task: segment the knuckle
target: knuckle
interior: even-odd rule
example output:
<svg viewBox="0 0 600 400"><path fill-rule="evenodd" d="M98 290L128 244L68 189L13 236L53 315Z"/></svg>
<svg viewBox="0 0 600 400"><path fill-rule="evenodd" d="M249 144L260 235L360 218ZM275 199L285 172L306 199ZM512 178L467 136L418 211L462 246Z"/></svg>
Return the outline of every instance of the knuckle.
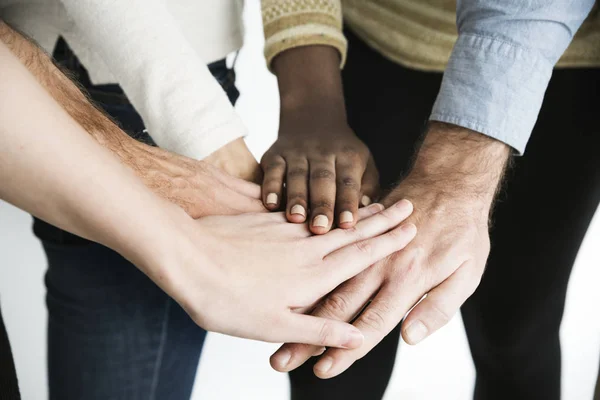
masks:
<svg viewBox="0 0 600 400"><path fill-rule="evenodd" d="M334 333L334 331L332 323L328 321L324 321L321 325L320 329L319 330L319 335L318 340L320 344L325 345L331 344L333 339Z"/></svg>
<svg viewBox="0 0 600 400"><path fill-rule="evenodd" d="M282 160L270 160L263 162L263 168L266 173L273 172L278 172L284 169L285 167L285 162Z"/></svg>
<svg viewBox="0 0 600 400"><path fill-rule="evenodd" d="M360 157L361 155L359 149L354 145L345 145L341 147L340 152L345 158L347 158Z"/></svg>
<svg viewBox="0 0 600 400"><path fill-rule="evenodd" d="M328 169L322 168L318 168L311 173L311 179L316 180L334 180L335 178L335 173L332 171Z"/></svg>
<svg viewBox="0 0 600 400"><path fill-rule="evenodd" d="M391 239L392 240L397 244L401 246L405 246L409 243L410 238L404 230L400 229L393 229L387 233Z"/></svg>
<svg viewBox="0 0 600 400"><path fill-rule="evenodd" d="M401 231L399 230L401 229L393 229L387 233L388 236L395 241L403 236Z"/></svg>
<svg viewBox="0 0 600 400"><path fill-rule="evenodd" d="M288 172L288 178L302 177L306 177L306 176L308 172L306 168L302 167L292 167Z"/></svg>
<svg viewBox="0 0 600 400"><path fill-rule="evenodd" d="M321 201L316 201L312 203L312 208L315 209L324 209L331 210L333 209L333 205L332 202L325 200L319 200Z"/></svg>
<svg viewBox="0 0 600 400"><path fill-rule="evenodd" d="M349 308L349 304L345 296L339 294L333 293L326 298L323 304L323 308L328 315L335 316L342 316L346 314Z"/></svg>
<svg viewBox="0 0 600 400"><path fill-rule="evenodd" d="M334 154L331 147L327 145L319 145L314 148L315 154L317 154L320 158L327 159L334 157Z"/></svg>
<svg viewBox="0 0 600 400"><path fill-rule="evenodd" d="M393 217L393 213L394 211L392 206L392 208L388 208L378 214L377 214L379 218L386 220L386 223L395 219Z"/></svg>
<svg viewBox="0 0 600 400"><path fill-rule="evenodd" d="M382 331L385 326L385 320L382 314L379 310L375 309L367 308L363 313L361 317L361 322L371 329L377 331Z"/></svg>
<svg viewBox="0 0 600 400"><path fill-rule="evenodd" d="M445 325L451 320L452 316L441 307L434 301L432 301L429 306L433 313L436 327L444 326Z"/></svg>
<svg viewBox="0 0 600 400"><path fill-rule="evenodd" d="M371 243L368 242L370 241L361 241L356 243L355 242L354 246L359 252L365 254L369 254L373 251L373 247Z"/></svg>
<svg viewBox="0 0 600 400"><path fill-rule="evenodd" d="M359 186L358 182L353 178L351 177L344 177L339 179L338 178L337 185L347 189L355 190L358 190Z"/></svg>
<svg viewBox="0 0 600 400"><path fill-rule="evenodd" d="M346 146L342 147L341 152L345 160L350 163L354 166L358 165L362 165L364 169L368 160L369 155L369 151L367 147L362 143L358 146Z"/></svg>
<svg viewBox="0 0 600 400"><path fill-rule="evenodd" d="M288 200L288 201L297 200L301 201L305 201L306 197L306 193L300 192L288 192L287 196Z"/></svg>
<svg viewBox="0 0 600 400"><path fill-rule="evenodd" d="M360 237L361 233L361 232L357 227L356 225L350 228L344 229L343 228L342 232L347 235L351 237L351 238Z"/></svg>
<svg viewBox="0 0 600 400"><path fill-rule="evenodd" d="M421 249L417 247L418 248L405 249L392 255L393 272L396 278L394 281L400 284L409 280L414 280L419 274L425 264L425 259L426 257Z"/></svg>
<svg viewBox="0 0 600 400"><path fill-rule="evenodd" d="M342 231L353 240L358 242L362 242L365 238L364 231L360 230L356 225L352 227L347 229L343 229Z"/></svg>
<svg viewBox="0 0 600 400"><path fill-rule="evenodd" d="M477 272L472 273L472 277L469 282L467 289L467 298L471 296L477 289L481 283L482 277L481 273Z"/></svg>

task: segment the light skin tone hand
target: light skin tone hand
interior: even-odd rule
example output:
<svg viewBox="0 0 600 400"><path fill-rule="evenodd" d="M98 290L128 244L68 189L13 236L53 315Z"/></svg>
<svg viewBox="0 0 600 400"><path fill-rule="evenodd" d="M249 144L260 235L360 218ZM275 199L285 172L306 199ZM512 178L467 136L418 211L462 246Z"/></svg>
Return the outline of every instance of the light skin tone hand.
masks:
<svg viewBox="0 0 600 400"><path fill-rule="evenodd" d="M162 197L180 206L193 218L199 218L206 215L232 215L247 212L261 212L266 211L260 199L260 186L245 181L258 181L257 174L261 172L258 164L247 148L242 138L232 142L211 155L206 161L198 161L138 142L131 138L88 101L86 97L72 81L59 70L42 50L0 20L0 39L27 68L48 92L69 114L78 123L99 143L113 153L139 177L150 188Z"/></svg>
<svg viewBox="0 0 600 400"><path fill-rule="evenodd" d="M239 138L224 146L204 159L205 162L214 166L232 176L249 182L260 183L262 180L262 169L248 148L243 138Z"/></svg>
<svg viewBox="0 0 600 400"><path fill-rule="evenodd" d="M342 282L352 277L378 260L404 247L415 236L416 228L413 224L399 225L412 212L412 204L404 200L383 211L382 206L375 204L360 212L364 218L351 230L335 230L323 236L313 236L305 225L289 224L282 213L206 217L199 220L195 231L189 233L191 247L177 253L190 255L179 266L164 272L170 278L163 280L166 292L175 293L174 297L198 324L208 330L253 339L271 342L289 341L330 347L357 348L364 342L361 332L344 321L337 321L306 315L299 312L313 305ZM207 274L193 273L199 266L198 252L206 254L201 263L215 267Z"/></svg>
<svg viewBox="0 0 600 400"><path fill-rule="evenodd" d="M266 211L260 199L260 187L255 184L230 175L207 162L194 160L159 148L149 146L126 137L122 139L120 146L113 150L115 154L140 177L147 186L162 197L182 207L191 217L196 218L211 215L235 215L248 212L262 212Z"/></svg>
<svg viewBox="0 0 600 400"><path fill-rule="evenodd" d="M278 79L281 102L280 128L278 139L262 158L261 164L265 173L262 188L263 201L269 210L277 210L285 204L286 216L290 222L303 223L307 221L311 232L318 234L326 233L335 225L342 228L350 228L356 224L359 206L369 204L375 198L378 188L378 173L369 150L347 125L339 71L340 60L338 50L325 46L311 46L288 50L277 56L273 63L273 69Z"/></svg>
<svg viewBox="0 0 600 400"><path fill-rule="evenodd" d="M352 350L327 349L313 370L319 378L329 378L339 375L374 347L406 316L402 326L402 337L410 344L417 344L447 323L479 284L489 252L488 220L493 199L507 163L509 148L504 144L469 130L446 124L432 123L412 171L382 203L390 204L402 198L409 198L415 203L415 211L408 220L418 226L419 234L405 249L388 257L337 288L315 308L312 315L347 321L352 320L371 299L372 301L353 323L366 336L362 347ZM277 371L289 371L298 367L320 349L318 347L296 344L286 344L271 357L271 364Z"/></svg>
<svg viewBox="0 0 600 400"><path fill-rule="evenodd" d="M384 211L377 205L362 211L362 219L354 229L334 231L322 236L311 236L305 226L288 224L282 214L257 213L238 216L214 216L194 220L180 208L153 193L111 153L101 146L53 99L9 50L0 41L0 198L26 210L54 225L114 249L136 265L160 287L182 305L199 325L207 329L258 340L300 342L330 347L355 348L363 343L363 335L348 323L299 314L294 310L311 306L342 282L356 275L377 261L403 248L416 235L416 226L402 223L412 213L412 203L402 201Z"/></svg>

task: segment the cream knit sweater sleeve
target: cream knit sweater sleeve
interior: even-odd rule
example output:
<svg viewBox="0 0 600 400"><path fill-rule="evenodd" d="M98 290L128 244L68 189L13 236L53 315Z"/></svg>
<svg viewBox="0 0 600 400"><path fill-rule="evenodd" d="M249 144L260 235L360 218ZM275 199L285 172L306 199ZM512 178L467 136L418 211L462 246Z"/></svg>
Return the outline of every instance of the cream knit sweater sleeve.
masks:
<svg viewBox="0 0 600 400"><path fill-rule="evenodd" d="M317 45L326 45L334 47L340 52L342 61L341 66L345 63L347 47L347 43L342 31L342 6L340 0L261 0L265 40L265 55L269 68L274 57L283 51L300 46Z"/></svg>
<svg viewBox="0 0 600 400"><path fill-rule="evenodd" d="M170 13L162 0L61 0L87 45L101 57L142 117L151 136L159 146L195 159L202 159L229 142L246 135L246 129L221 87L215 80L204 63L186 40L177 23Z"/></svg>

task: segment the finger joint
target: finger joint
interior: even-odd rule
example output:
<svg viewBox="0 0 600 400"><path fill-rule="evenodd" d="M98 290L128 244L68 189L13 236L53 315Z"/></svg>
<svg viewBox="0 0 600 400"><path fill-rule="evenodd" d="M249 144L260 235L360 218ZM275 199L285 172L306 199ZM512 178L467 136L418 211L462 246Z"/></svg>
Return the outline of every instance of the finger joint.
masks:
<svg viewBox="0 0 600 400"><path fill-rule="evenodd" d="M315 169L311 174L311 179L316 180L326 180L333 181L335 178L335 174L333 171L326 169Z"/></svg>
<svg viewBox="0 0 600 400"><path fill-rule="evenodd" d="M338 317L345 316L349 308L349 304L345 296L335 293L331 293L325 300L323 304L323 308L329 316Z"/></svg>
<svg viewBox="0 0 600 400"><path fill-rule="evenodd" d="M372 308L367 308L363 313L360 319L363 323L371 329L375 331L383 331L385 324L385 320L381 312L376 309Z"/></svg>
<svg viewBox="0 0 600 400"><path fill-rule="evenodd" d="M324 321L321 326L320 328L319 335L319 343L324 346L330 345L332 340L333 332L333 327L330 321Z"/></svg>

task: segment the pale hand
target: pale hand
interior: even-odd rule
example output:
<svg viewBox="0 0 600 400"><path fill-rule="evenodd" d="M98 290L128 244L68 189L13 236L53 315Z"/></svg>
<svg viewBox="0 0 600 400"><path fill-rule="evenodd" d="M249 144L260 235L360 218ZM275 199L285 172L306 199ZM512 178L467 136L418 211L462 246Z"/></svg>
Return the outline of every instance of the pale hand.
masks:
<svg viewBox="0 0 600 400"><path fill-rule="evenodd" d="M230 175L237 178L251 182L258 183L262 180L262 171L258 163L248 148L243 138L239 138L222 147L205 158L204 161L220 169Z"/></svg>
<svg viewBox="0 0 600 400"><path fill-rule="evenodd" d="M401 224L413 210L409 201L402 201L384 211L378 203L359 212L363 218L354 228L347 230L336 229L325 235L313 236L305 225L289 224L283 213L257 214L246 214L238 216L216 216L203 218L191 224L180 223L190 240L177 240L176 251L182 258L167 268L150 269L147 274L178 302L199 325L208 330L246 338L272 342L298 342L330 347L355 348L362 344L363 337L359 330L346 323L302 314L297 311L311 306L341 283L351 278L379 260L403 248L415 236L416 228L413 224Z"/></svg>
<svg viewBox="0 0 600 400"><path fill-rule="evenodd" d="M116 153L126 165L133 169L136 174L141 178L145 185L162 197L181 207L194 219L209 215L233 215L250 212L266 212L260 197L261 191L259 186L228 174L207 162L194 160L165 150L140 143L132 139L126 139L127 143Z"/></svg>

